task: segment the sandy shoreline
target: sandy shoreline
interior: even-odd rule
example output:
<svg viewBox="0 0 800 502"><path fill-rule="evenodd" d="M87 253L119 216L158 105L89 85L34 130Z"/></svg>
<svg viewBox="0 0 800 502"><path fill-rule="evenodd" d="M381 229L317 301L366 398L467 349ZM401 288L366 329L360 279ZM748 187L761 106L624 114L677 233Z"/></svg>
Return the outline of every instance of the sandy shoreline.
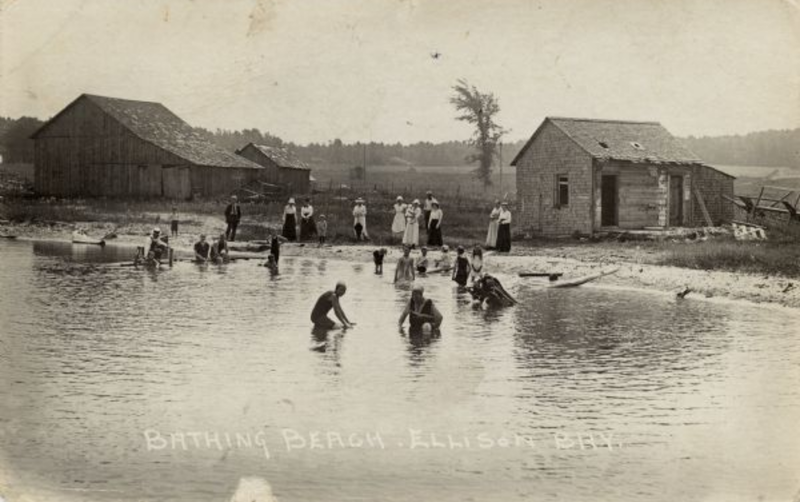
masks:
<svg viewBox="0 0 800 502"><path fill-rule="evenodd" d="M597 284L627 288L654 290L673 294L687 287L692 289L686 298L723 298L773 304L800 310L800 285L790 278L721 271L709 271L647 264L647 250L635 247L610 251L566 242L557 246L541 247L516 246L509 255L490 253L485 262L489 272L515 275L520 272L561 272L566 279L592 274L614 267L620 268L616 274L604 277ZM349 244L320 247L316 243L303 244L285 243L281 250L282 256L297 256L334 259L353 262L372 263L371 253L378 246ZM0 235L15 235L22 239L69 241L74 224L34 225L6 225L0 225ZM189 257L196 235L201 232L212 235L219 231L219 222L211 218L186 230L178 237L173 239L173 246L182 256ZM118 244L143 245L148 229L143 224L117 230L118 238L113 241ZM391 274L395 261L401 254L399 247L387 248L386 269ZM113 230L113 226L87 223L91 235L100 236ZM428 257L434 260L438 258L439 253L433 250Z"/></svg>

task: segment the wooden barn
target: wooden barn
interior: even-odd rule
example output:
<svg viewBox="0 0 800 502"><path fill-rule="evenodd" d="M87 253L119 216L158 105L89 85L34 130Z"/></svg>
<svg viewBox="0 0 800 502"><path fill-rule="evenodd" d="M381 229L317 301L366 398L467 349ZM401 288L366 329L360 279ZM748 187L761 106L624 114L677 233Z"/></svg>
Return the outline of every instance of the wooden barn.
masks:
<svg viewBox="0 0 800 502"><path fill-rule="evenodd" d="M733 196L733 177L705 164L675 138L660 123L547 117L511 163L516 169L519 214L516 221L520 230L535 235L591 234L597 231L715 225L728 222L733 218L733 206L721 196Z"/></svg>
<svg viewBox="0 0 800 502"><path fill-rule="evenodd" d="M310 191L311 169L287 149L250 143L240 149L236 153L264 167L265 171L265 181L286 186L289 193L304 194Z"/></svg>
<svg viewBox="0 0 800 502"><path fill-rule="evenodd" d="M82 94L32 135L35 144L34 181L35 190L42 195L69 196L120 196L186 199L196 195L208 196L226 194L262 176L264 168L212 143L160 103L129 100Z"/></svg>

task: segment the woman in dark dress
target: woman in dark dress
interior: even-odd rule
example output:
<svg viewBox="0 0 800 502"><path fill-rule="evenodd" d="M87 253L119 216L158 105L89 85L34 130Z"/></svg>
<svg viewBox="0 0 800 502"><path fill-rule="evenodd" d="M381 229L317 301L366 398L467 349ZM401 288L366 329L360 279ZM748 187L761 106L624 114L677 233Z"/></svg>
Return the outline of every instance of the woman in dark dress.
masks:
<svg viewBox="0 0 800 502"><path fill-rule="evenodd" d="M465 255L463 246L459 246L457 249L457 255L453 271L452 280L456 282L461 286L466 286L470 272L470 264L468 259Z"/></svg>
<svg viewBox="0 0 800 502"><path fill-rule="evenodd" d="M432 209L430 212L430 217L428 221L428 236L427 245L433 247L438 247L443 246L441 225L443 217L443 213L438 202L434 201L432 204Z"/></svg>
<svg viewBox="0 0 800 502"><path fill-rule="evenodd" d="M300 240L305 241L311 239L316 233L316 226L314 220L314 211L309 199L306 199L301 209L300 232Z"/></svg>
<svg viewBox="0 0 800 502"><path fill-rule="evenodd" d="M297 231L296 226L297 222L296 215L295 198L290 198L284 209L284 214L283 233L282 231L283 237L292 242L297 240Z"/></svg>
<svg viewBox="0 0 800 502"><path fill-rule="evenodd" d="M503 201L501 204L501 208L498 220L498 232L496 250L499 252L509 252L511 248L511 235L510 231L511 217L511 212L509 211L507 202Z"/></svg>

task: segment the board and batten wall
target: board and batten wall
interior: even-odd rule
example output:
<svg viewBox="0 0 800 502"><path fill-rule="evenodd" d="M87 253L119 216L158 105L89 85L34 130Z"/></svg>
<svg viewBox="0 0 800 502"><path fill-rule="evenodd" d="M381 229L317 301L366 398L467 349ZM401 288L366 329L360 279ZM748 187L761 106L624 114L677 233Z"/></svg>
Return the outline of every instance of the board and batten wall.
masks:
<svg viewBox="0 0 800 502"><path fill-rule="evenodd" d="M260 169L197 166L170 152L138 137L89 100L80 100L63 112L35 136L34 189L42 195L61 196L117 196L187 198L193 195L211 195L227 193L258 177Z"/></svg>
<svg viewBox="0 0 800 502"><path fill-rule="evenodd" d="M238 152L239 155L264 167L264 174L262 179L269 183L287 185L291 193L298 194L307 194L310 190L310 170L287 167L280 167L270 158L251 144L249 144Z"/></svg>

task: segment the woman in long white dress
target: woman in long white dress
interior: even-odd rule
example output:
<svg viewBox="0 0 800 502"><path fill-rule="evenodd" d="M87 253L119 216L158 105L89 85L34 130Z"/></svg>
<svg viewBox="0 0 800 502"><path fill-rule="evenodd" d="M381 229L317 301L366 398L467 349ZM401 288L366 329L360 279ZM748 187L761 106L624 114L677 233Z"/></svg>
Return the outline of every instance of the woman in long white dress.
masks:
<svg viewBox="0 0 800 502"><path fill-rule="evenodd" d="M354 224L354 234L357 241L364 240L368 240L368 236L366 222L366 217L367 211L364 200L362 198L358 198L355 202L355 206L353 210Z"/></svg>
<svg viewBox="0 0 800 502"><path fill-rule="evenodd" d="M402 196L398 196L394 205L395 214L392 225L392 231L394 235L401 238L406 228L406 224L405 213L408 205L404 203Z"/></svg>
<svg viewBox="0 0 800 502"><path fill-rule="evenodd" d="M494 249L497 243L498 229L498 222L501 209L500 200L495 200L495 205L491 212L486 242L486 249Z"/></svg>
<svg viewBox="0 0 800 502"><path fill-rule="evenodd" d="M415 199L405 212L406 227L403 236L403 244L412 248L419 246L419 222L422 215L422 211L420 207L419 199Z"/></svg>

